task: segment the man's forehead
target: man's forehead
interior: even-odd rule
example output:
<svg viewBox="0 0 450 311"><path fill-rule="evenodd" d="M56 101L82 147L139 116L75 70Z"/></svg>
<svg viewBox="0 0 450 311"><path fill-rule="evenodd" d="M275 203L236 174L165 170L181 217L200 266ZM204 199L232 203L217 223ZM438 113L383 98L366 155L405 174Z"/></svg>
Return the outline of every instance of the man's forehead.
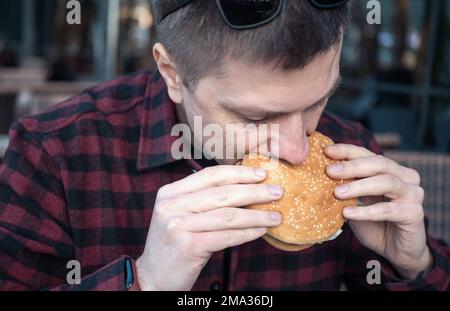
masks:
<svg viewBox="0 0 450 311"><path fill-rule="evenodd" d="M263 96L266 91L291 93L302 86L309 88L312 86L317 86L322 88L331 87L337 77L339 70L339 61L340 49L333 48L311 60L304 68L286 70L276 67L276 64L266 64L252 63L248 61L228 60L223 62L220 70L221 74L217 75L213 74L203 78L199 82L200 89L205 89L202 91L209 92L216 90L223 91L222 97L236 95L243 96L248 93L261 93Z"/></svg>
<svg viewBox="0 0 450 311"><path fill-rule="evenodd" d="M226 74L219 78L212 77L204 80L207 83L199 83L200 91L204 93L204 97L213 96L226 105L252 106L257 102L267 107L267 102L282 107L294 102L305 101L305 104L312 104L328 94L338 82L339 74L339 54L335 51L331 51L316 58L305 67L301 69L289 70L274 69L273 66L254 65L241 62L235 62L229 63L226 70Z"/></svg>

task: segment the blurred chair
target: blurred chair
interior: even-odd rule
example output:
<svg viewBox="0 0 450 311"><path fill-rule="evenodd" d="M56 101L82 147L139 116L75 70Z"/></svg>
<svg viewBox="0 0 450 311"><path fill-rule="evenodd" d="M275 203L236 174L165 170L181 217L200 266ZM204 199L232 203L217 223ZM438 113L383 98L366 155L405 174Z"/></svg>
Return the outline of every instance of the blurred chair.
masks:
<svg viewBox="0 0 450 311"><path fill-rule="evenodd" d="M23 92L28 92L33 88L43 84L45 82L46 72L45 68L39 67L33 67L29 68L0 68L0 134L6 133L14 117L17 117L17 108L16 103L20 96ZM30 106L28 107L20 107L20 110L24 110L24 114L28 113L31 108Z"/></svg>
<svg viewBox="0 0 450 311"><path fill-rule="evenodd" d="M405 166L415 169L421 174L421 185L425 191L425 196L424 207L425 213L428 219L428 226L430 234L435 237L445 240L450 246L450 155L433 153L406 152L394 151L387 151L386 156Z"/></svg>
<svg viewBox="0 0 450 311"><path fill-rule="evenodd" d="M398 149L398 148L401 144L401 135L398 133L392 133L386 132L388 133L373 133L375 139L380 146L385 150L394 149Z"/></svg>
<svg viewBox="0 0 450 311"><path fill-rule="evenodd" d="M370 130L375 133L395 133L399 134L401 138L399 148L404 150L407 149L411 149L416 147L417 125L417 113L413 110L409 108L382 106L374 108L369 114L368 118Z"/></svg>
<svg viewBox="0 0 450 311"><path fill-rule="evenodd" d="M437 149L440 152L450 152L450 107L449 109L437 118L435 124L435 137L436 141Z"/></svg>
<svg viewBox="0 0 450 311"><path fill-rule="evenodd" d="M32 104L31 114L36 114L41 113L46 110L50 106L62 102L68 99L73 96L80 94L83 90L95 84L95 82L48 82L38 87L34 87L31 91L31 95L33 103Z"/></svg>
<svg viewBox="0 0 450 311"><path fill-rule="evenodd" d="M14 89L19 90L24 88L31 87L42 84L45 81L47 72L45 68L37 68L39 67L31 68L0 68L0 83L2 88L9 87L10 89Z"/></svg>
<svg viewBox="0 0 450 311"><path fill-rule="evenodd" d="M42 112L52 105L63 101L73 96L78 94L84 89L95 84L95 82L52 82L46 81L47 71L44 66L33 66L35 67L13 68L0 68L0 136L0 154L1 159L8 144L8 140L6 135L11 124L15 118L30 114L37 114Z"/></svg>

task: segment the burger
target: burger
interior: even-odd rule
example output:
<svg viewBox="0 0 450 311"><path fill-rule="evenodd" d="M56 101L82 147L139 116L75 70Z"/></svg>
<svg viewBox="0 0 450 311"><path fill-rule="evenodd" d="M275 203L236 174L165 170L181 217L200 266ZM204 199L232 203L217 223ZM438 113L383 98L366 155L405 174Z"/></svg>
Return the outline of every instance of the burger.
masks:
<svg viewBox="0 0 450 311"><path fill-rule="evenodd" d="M251 205L246 208L279 212L282 216L281 224L277 227L269 228L267 234L262 238L274 247L284 251L298 251L334 239L342 232L340 228L344 225L343 209L348 206L356 206L357 200L339 200L334 195L334 188L349 181L330 179L326 173L326 166L339 162L328 158L324 153L324 147L334 144L333 140L316 131L308 138L309 150L307 158L301 165L295 166L279 159L274 159L256 154L247 154L240 164L245 166L265 169L268 175L263 184L277 184L282 186L284 190L283 196L280 200L269 203Z"/></svg>

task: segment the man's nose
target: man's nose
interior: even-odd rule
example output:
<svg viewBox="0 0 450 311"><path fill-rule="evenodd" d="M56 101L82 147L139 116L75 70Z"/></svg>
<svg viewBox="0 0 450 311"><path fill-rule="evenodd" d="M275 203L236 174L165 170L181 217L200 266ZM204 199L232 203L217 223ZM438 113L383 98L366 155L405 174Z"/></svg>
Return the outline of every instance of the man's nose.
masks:
<svg viewBox="0 0 450 311"><path fill-rule="evenodd" d="M299 165L306 160L308 153L308 142L305 129L301 117L295 116L283 121L279 123L279 136L275 139L272 140L272 146L272 150L277 151L277 156L293 165Z"/></svg>
<svg viewBox="0 0 450 311"><path fill-rule="evenodd" d="M282 137L280 140L280 145L279 158L283 159L293 165L299 165L303 163L306 159L308 154L308 145L306 137L303 133L296 133L298 134L293 134L287 137ZM297 135L302 138L298 139L293 139L292 137Z"/></svg>

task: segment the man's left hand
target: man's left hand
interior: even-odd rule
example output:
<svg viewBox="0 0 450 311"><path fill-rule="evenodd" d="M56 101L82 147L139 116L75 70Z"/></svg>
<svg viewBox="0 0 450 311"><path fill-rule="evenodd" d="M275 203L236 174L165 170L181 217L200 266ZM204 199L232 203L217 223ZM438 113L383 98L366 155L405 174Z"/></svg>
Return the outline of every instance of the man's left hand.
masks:
<svg viewBox="0 0 450 311"><path fill-rule="evenodd" d="M340 199L361 198L365 206L348 207L344 209L344 215L356 236L362 244L389 260L397 270L406 278L412 280L421 272L430 270L433 264L433 257L426 243L426 237L423 206L424 191L420 186L420 175L414 170L400 165L387 157L375 154L365 148L346 144L337 144L325 148L326 155L335 160L346 160L337 164L328 166L327 173L332 179L356 179L351 182L335 188L335 196Z"/></svg>

